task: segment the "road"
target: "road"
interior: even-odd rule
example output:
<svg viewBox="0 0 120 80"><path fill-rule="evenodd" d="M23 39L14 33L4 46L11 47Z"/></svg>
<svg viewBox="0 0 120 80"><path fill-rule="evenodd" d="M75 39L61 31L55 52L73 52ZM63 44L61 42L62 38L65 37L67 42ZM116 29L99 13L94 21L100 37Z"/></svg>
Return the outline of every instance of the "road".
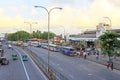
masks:
<svg viewBox="0 0 120 80"><path fill-rule="evenodd" d="M5 45L4 47L4 51L5 49L4 55L9 61L9 65L0 65L0 80L48 80L45 76L41 71L42 70L39 70L32 60L30 60L32 59L28 57L28 61L24 61L24 63L21 59L21 56L25 54L24 52L19 49L16 48L15 47L13 52L12 49L8 49ZM17 54L18 56L18 60L14 61L12 59L12 54Z"/></svg>
<svg viewBox="0 0 120 80"><path fill-rule="evenodd" d="M59 72L65 76L70 80L120 80L120 71L115 70L111 71L111 70L106 68L106 66L93 62L86 60L82 59L84 58L72 57L68 56L61 54L63 53L55 52L51 52L50 50L50 65ZM40 48L31 47L31 49L37 56L41 58L47 63L48 55L48 50Z"/></svg>

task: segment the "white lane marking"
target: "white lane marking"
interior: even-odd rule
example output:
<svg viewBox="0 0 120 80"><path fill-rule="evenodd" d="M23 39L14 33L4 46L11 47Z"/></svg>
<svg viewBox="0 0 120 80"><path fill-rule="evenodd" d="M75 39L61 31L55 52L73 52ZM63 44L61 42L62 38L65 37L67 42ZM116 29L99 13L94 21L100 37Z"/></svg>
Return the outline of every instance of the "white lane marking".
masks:
<svg viewBox="0 0 120 80"><path fill-rule="evenodd" d="M73 79L75 78L70 74L68 76L72 78Z"/></svg>
<svg viewBox="0 0 120 80"><path fill-rule="evenodd" d="M51 63L53 66L56 65L55 63L51 62Z"/></svg>
<svg viewBox="0 0 120 80"><path fill-rule="evenodd" d="M28 80L30 80L28 73L25 66L23 60L22 62L22 57L18 50L15 49L18 54L19 54L20 58L21 61L26 75L27 79Z"/></svg>
<svg viewBox="0 0 120 80"><path fill-rule="evenodd" d="M88 76L92 76L94 74L89 73Z"/></svg>
<svg viewBox="0 0 120 80"><path fill-rule="evenodd" d="M58 67L60 64L57 64Z"/></svg>
<svg viewBox="0 0 120 80"><path fill-rule="evenodd" d="M63 68L59 67L60 70L63 71Z"/></svg>
<svg viewBox="0 0 120 80"><path fill-rule="evenodd" d="M49 80L48 79L38 67L28 54L24 51L23 51L29 58L32 62L36 68L37 68L40 73L44 78L45 80Z"/></svg>

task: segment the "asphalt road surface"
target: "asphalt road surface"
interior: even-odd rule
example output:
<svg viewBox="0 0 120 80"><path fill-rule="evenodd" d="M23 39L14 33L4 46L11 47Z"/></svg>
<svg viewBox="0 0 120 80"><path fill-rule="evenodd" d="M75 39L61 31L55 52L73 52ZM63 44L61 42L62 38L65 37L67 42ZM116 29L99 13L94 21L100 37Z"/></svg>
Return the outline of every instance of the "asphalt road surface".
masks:
<svg viewBox="0 0 120 80"><path fill-rule="evenodd" d="M93 62L86 60L85 60L82 58L76 57L72 57L64 55L63 54L58 52L54 52L50 51L50 65L55 69L66 77L70 80L120 80L120 71L116 70L111 71L111 70L106 68L106 66ZM31 49L37 56L41 58L47 63L48 59L47 61L48 57L48 50L40 48L31 47L30 51Z"/></svg>
<svg viewBox="0 0 120 80"><path fill-rule="evenodd" d="M4 46L5 52L4 51L4 55L9 61L9 65L0 65L0 80L48 80L45 75L41 72L42 71L38 69L38 68L31 59L31 58L28 57L28 61L24 61L24 63L21 59L21 56L25 54L24 52L18 49L17 48L12 51L12 49L8 49L7 46ZM12 54L17 54L18 56L18 60L13 61L12 58Z"/></svg>

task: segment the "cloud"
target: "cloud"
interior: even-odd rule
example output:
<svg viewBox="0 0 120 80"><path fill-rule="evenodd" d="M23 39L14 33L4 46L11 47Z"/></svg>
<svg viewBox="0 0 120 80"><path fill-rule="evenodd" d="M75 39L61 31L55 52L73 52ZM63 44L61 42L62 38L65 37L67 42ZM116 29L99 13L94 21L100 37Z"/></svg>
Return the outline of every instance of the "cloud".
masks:
<svg viewBox="0 0 120 80"><path fill-rule="evenodd" d="M47 0L54 3L72 3L76 1L77 0Z"/></svg>
<svg viewBox="0 0 120 80"><path fill-rule="evenodd" d="M119 6L120 8L120 0L108 0L116 6Z"/></svg>
<svg viewBox="0 0 120 80"><path fill-rule="evenodd" d="M82 0L48 0L52 3L51 4L53 3L52 7L48 7L48 9L50 9L57 4L53 4L55 3L59 4L58 6L62 4L62 6L63 10L55 10L51 12L50 17L50 24L51 28L53 26L59 27L57 26L64 26L69 31L71 31L72 28L76 29L81 28L95 28L98 23L102 21L106 21L108 23L110 22L102 17L106 17L106 16L110 18L112 22L112 26L120 26L119 19L120 21L120 9L119 11L120 5L119 7L120 3L119 0L86 0L84 3L84 5L79 5L77 4L82 4ZM14 12L12 13L15 13L14 17L8 16L7 14L7 16L3 14L5 9L0 8L0 27L4 27L23 26L29 26L28 24L24 24L24 21L38 22L40 24L36 25L36 26L40 27L39 28L47 26L47 15L45 11L41 9L42 10L36 10L35 8L31 9L27 6L29 5L22 5L18 7L20 8L15 7L11 7L10 10ZM85 4L90 4L85 6L87 7L84 8ZM66 3L71 3L71 4L67 5ZM32 20L33 18L37 21ZM60 4L58 3L59 1L60 3ZM77 6L75 5L76 3L77 5ZM74 4L72 4L73 3L74 1ZM25 17L23 16L25 15ZM31 17L32 15L32 19ZM87 2L89 3L86 3ZM20 11L22 12L19 12ZM25 11L25 14L24 13ZM19 14L16 14L17 13Z"/></svg>
<svg viewBox="0 0 120 80"><path fill-rule="evenodd" d="M21 8L25 10L26 9L28 9L28 6L26 5L21 5Z"/></svg>
<svg viewBox="0 0 120 80"><path fill-rule="evenodd" d="M16 8L18 7L12 6L8 8L11 12L17 12L18 9Z"/></svg>
<svg viewBox="0 0 120 80"><path fill-rule="evenodd" d="M88 6L87 10L85 10L84 12L82 7L77 8L69 6L67 6L63 7L63 10L58 13L59 12L54 11L52 14L51 25L57 26L61 25L71 27L81 27L83 26L87 28L87 27L91 28L95 28L98 23L100 22L99 19L103 20L104 22L105 20L104 21L103 17L107 17L106 16L110 18L112 22L113 27L114 26L120 26L119 22L120 18L120 14L119 7L113 4L111 1L107 0L96 0L92 1L92 2L90 6ZM109 22L110 21L106 20L107 23L109 24Z"/></svg>
<svg viewBox="0 0 120 80"><path fill-rule="evenodd" d="M34 8L33 7L31 14L33 16L37 15L38 13L36 9Z"/></svg>
<svg viewBox="0 0 120 80"><path fill-rule="evenodd" d="M119 7L118 7L111 2L109 1L111 0L95 0L93 4L92 3L89 13L90 11L91 15L96 17L97 18L101 18L99 17L103 18L101 17L106 17L106 16L110 18L112 22L113 26L118 26L119 21L120 17L120 14ZM120 3L120 2L119 1L119 3ZM119 23L119 25L120 25L120 24Z"/></svg>
<svg viewBox="0 0 120 80"><path fill-rule="evenodd" d="M0 8L0 17L3 13L3 10L4 9Z"/></svg>

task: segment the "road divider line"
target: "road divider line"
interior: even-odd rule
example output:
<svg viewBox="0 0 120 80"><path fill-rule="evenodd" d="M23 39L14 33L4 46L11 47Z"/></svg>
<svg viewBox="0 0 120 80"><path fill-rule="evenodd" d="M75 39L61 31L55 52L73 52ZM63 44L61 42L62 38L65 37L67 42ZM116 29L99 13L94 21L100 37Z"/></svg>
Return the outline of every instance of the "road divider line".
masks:
<svg viewBox="0 0 120 80"><path fill-rule="evenodd" d="M15 49L15 51L19 54L20 58L21 61L26 75L27 79L28 80L30 80L28 73L25 66L23 60L22 62L22 57L19 51Z"/></svg>
<svg viewBox="0 0 120 80"><path fill-rule="evenodd" d="M32 62L36 68L37 68L40 73L44 78L45 80L49 80L48 79L38 67L28 54L24 51L23 51L29 58Z"/></svg>

